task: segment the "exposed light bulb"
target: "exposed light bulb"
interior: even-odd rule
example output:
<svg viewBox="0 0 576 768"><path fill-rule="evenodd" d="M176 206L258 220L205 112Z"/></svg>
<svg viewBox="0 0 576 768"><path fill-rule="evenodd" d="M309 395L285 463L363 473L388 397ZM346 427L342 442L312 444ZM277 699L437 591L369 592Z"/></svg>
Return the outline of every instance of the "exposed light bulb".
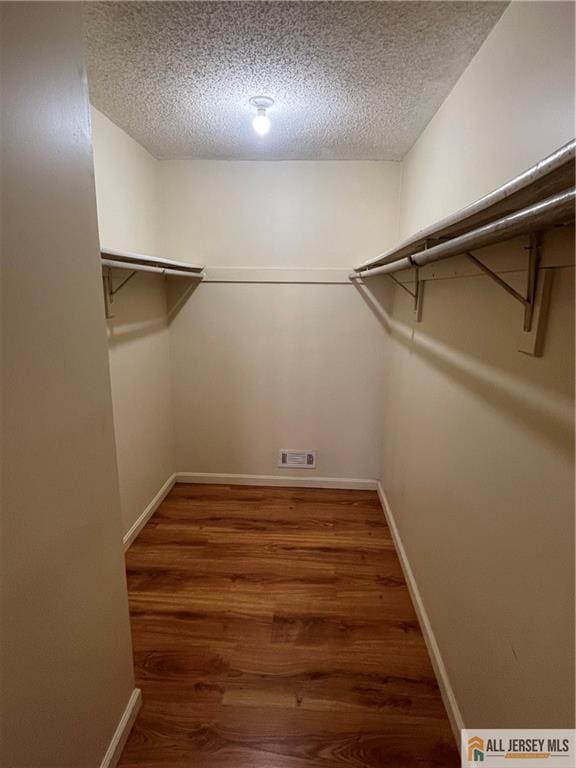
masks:
<svg viewBox="0 0 576 768"><path fill-rule="evenodd" d="M274 105L274 99L267 96L254 96L249 101L250 105L255 108L257 113L252 121L252 125L255 132L260 136L265 136L270 131L271 125L271 121L267 114L267 110Z"/></svg>
<svg viewBox="0 0 576 768"><path fill-rule="evenodd" d="M257 111L257 115L253 119L252 124L254 129L257 134L261 136L265 136L269 131L271 126L271 122L269 118L266 113L266 108L260 106Z"/></svg>

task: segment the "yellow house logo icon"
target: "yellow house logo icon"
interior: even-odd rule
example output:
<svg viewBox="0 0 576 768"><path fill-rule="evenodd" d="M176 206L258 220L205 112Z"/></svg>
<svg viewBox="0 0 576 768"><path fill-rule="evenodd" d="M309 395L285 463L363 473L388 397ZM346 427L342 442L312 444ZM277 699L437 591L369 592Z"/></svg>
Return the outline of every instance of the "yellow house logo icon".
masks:
<svg viewBox="0 0 576 768"><path fill-rule="evenodd" d="M467 745L467 758L468 762L480 762L484 761L484 754L485 744L482 738L476 736L469 739Z"/></svg>

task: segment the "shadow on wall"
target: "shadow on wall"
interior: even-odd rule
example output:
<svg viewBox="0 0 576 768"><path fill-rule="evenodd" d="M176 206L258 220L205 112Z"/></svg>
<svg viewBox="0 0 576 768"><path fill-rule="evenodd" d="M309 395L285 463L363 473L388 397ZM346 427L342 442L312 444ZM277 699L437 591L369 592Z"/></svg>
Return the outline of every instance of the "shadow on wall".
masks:
<svg viewBox="0 0 576 768"><path fill-rule="evenodd" d="M187 301L197 289L201 282L200 280L195 280L178 277L168 277L166 281L167 309L168 321L172 321Z"/></svg>
<svg viewBox="0 0 576 768"><path fill-rule="evenodd" d="M515 343L522 321L522 310L484 276L428 282L424 298L422 322L418 324L412 319L412 301L385 276L376 277L365 283L355 283L356 287L365 302L391 338L474 394L522 425L544 437L558 452L571 457L574 448L573 425L574 412L572 399L574 359L573 330L574 321L572 288L574 272L572 266L555 271L550 315L556 314L556 323L550 322L544 358L529 357L518 352ZM526 274L515 275L521 286Z"/></svg>
<svg viewBox="0 0 576 768"><path fill-rule="evenodd" d="M114 345L134 340L163 330L167 327L167 323L185 302L197 287L199 281L193 281L183 278L166 279L162 276L143 273L137 273L118 292L111 306L113 317L107 320L108 338L109 344ZM121 281L115 272L113 285L117 286Z"/></svg>

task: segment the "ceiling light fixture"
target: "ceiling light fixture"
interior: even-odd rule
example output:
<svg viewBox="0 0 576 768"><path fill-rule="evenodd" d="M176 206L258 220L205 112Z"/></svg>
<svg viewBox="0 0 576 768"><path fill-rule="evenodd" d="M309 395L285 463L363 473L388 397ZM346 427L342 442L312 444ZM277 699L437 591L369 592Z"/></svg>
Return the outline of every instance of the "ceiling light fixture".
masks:
<svg viewBox="0 0 576 768"><path fill-rule="evenodd" d="M265 136L269 131L271 126L271 122L266 110L273 106L274 102L272 98L264 96L258 96L250 98L249 103L256 108L257 112L256 116L253 118L252 125L256 133L260 136Z"/></svg>

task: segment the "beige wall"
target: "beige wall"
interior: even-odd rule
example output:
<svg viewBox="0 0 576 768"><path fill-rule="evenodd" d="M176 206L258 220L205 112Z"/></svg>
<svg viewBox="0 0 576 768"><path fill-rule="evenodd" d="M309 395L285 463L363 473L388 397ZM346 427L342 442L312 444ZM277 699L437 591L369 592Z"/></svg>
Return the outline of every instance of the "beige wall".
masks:
<svg viewBox="0 0 576 768"><path fill-rule="evenodd" d="M512 2L449 95L403 162L401 236L406 236L484 195L532 165L574 137L574 4L570 2Z"/></svg>
<svg viewBox="0 0 576 768"><path fill-rule="evenodd" d="M14 768L98 768L133 689L133 678L110 390L100 276L88 110L81 45L80 9L76 4L12 3L2 5L2 269L2 460L2 742L0 764Z"/></svg>
<svg viewBox="0 0 576 768"><path fill-rule="evenodd" d="M382 376L383 332L346 277L351 263L395 242L398 227L400 164L376 162L158 162L102 114L92 111L100 238L108 247L158 253L164 257L234 267L237 278L248 280L248 284L206 283L199 286L178 311L171 312L171 361L168 354L164 288L161 279L140 274L114 300L115 319L109 322L110 361L124 531L134 523L172 471L254 474L277 474L278 449L288 447L318 449L318 469L280 474L375 479L380 463L380 434L372 426L380 405L379 385ZM340 269L339 284L300 284L306 273L289 272L286 286L258 282L263 275L244 269L254 267ZM352 393L363 391L352 425L348 416ZM141 220L151 220L159 213L159 238ZM159 208L155 208L156 172L160 175ZM177 294L184 284L180 281L172 287ZM172 451L172 434L176 443L176 460ZM269 344L271 328L276 343Z"/></svg>
<svg viewBox="0 0 576 768"><path fill-rule="evenodd" d="M212 266L234 266L233 275L246 283L202 283L171 318L172 379L178 471L320 477L377 478L380 456L380 435L375 426L380 407L379 389L383 370L384 332L347 279L349 265L396 240L400 167L398 163L358 162L231 162L187 161L161 164L161 237L163 256L203 261ZM276 468L280 448L318 449L317 470L289 471ZM301 284L307 275L297 268L343 268L336 284ZM286 284L261 283L258 266L287 269L276 278L292 281Z"/></svg>
<svg viewBox="0 0 576 768"><path fill-rule="evenodd" d="M231 267L250 284L204 283L171 316L171 362L168 353L164 287L161 279L140 274L119 293L113 307L116 318L109 322L110 360L124 530L130 528L172 471L254 474L277 474L277 451L288 446L318 449L318 469L282 475L376 478L380 462L380 436L372 424L380 406L379 385L382 375L382 330L346 278L350 263L394 242L397 237L400 169L399 163L346 162L294 163L184 161L159 163L109 120L93 109L93 128L100 238L108 247L158 253L165 257ZM258 265L279 268L340 268L339 284L301 285L305 273L289 273L287 286L258 282L262 274L244 270ZM159 212L159 240L155 240L150 226L147 237L141 219L152 221ZM352 393L363 391L352 425L348 416ZM156 171L160 174L159 211L155 209ZM177 294L184 284L180 281L172 287ZM176 441L177 457L172 452L172 434Z"/></svg>
<svg viewBox="0 0 576 768"><path fill-rule="evenodd" d="M178 471L317 477L377 478L380 458L380 437L377 427L381 409L380 384L382 378L384 333L371 312L349 285L255 284L216 284L200 285L172 322L171 332ZM276 468L280 448L317 449L317 470L288 470Z"/></svg>
<svg viewBox="0 0 576 768"><path fill-rule="evenodd" d="M129 530L175 470L166 297L164 278L140 272L117 294L112 309L115 317L108 321L109 354L124 534ZM93 108L92 127L100 241L108 248L158 255L157 227L158 213L157 195L158 161L106 117ZM114 274L117 284L130 273L116 270Z"/></svg>
<svg viewBox="0 0 576 768"><path fill-rule="evenodd" d="M200 261L212 266L349 268L354 261L394 242L398 234L400 163L361 161L335 162L293 161L285 162L243 161L163 161L160 165L161 189L161 247L167 257L188 261Z"/></svg>
<svg viewBox="0 0 576 768"><path fill-rule="evenodd" d="M170 372L169 338L164 279L160 276L138 273L116 296L113 306L114 318L108 321L109 356L123 526L124 534L131 528L175 471L175 460Z"/></svg>
<svg viewBox="0 0 576 768"><path fill-rule="evenodd" d="M516 351L522 320L522 308L489 280L458 260L424 273L449 271L451 278L426 283L422 324L414 325L407 297L381 278L369 285L391 337L384 400L382 480L467 727L568 727L573 725L574 522L573 421L574 315L573 268L556 268L544 358L527 357ZM573 6L551 3L518 3L509 8L404 163L403 230L405 234L476 198L558 147L573 135ZM497 267L523 268L525 238L478 253ZM573 230L547 234L544 251L548 264L569 263L573 257ZM503 276L523 291L526 271L512 271Z"/></svg>
<svg viewBox="0 0 576 768"><path fill-rule="evenodd" d="M92 107L91 114L99 231L101 246L119 250L123 250L155 255L158 247L158 205L157 192L158 162L146 150L100 112Z"/></svg>

